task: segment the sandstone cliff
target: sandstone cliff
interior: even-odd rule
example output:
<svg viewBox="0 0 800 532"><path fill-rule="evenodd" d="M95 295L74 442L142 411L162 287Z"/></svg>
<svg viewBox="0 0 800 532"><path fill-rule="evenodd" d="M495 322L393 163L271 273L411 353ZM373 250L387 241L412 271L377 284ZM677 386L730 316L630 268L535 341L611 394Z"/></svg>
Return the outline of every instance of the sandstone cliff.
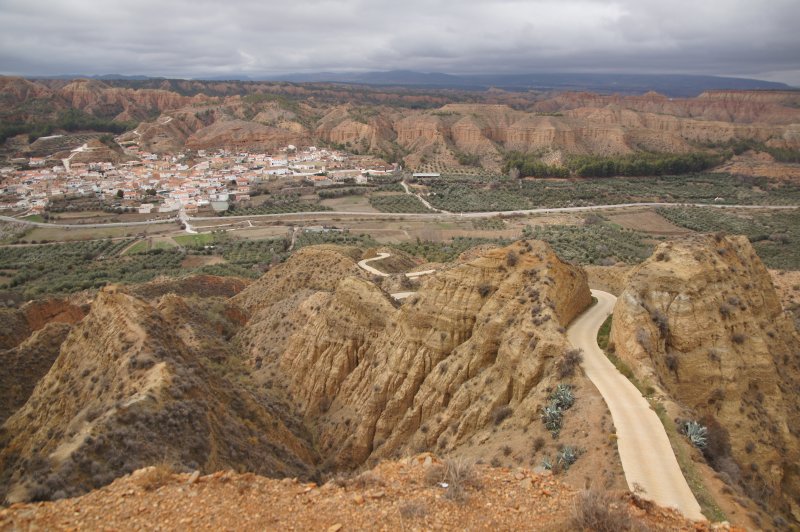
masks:
<svg viewBox="0 0 800 532"><path fill-rule="evenodd" d="M299 133L294 131L243 120L221 120L194 132L186 141L186 147L193 149L208 149L217 148L240 149L252 149L268 151L272 151L290 144L300 145L309 144L309 136L303 131Z"/></svg>
<svg viewBox="0 0 800 532"><path fill-rule="evenodd" d="M4 325L0 333L0 350L10 349L18 345L33 333L51 322L74 324L80 321L86 314L88 307L74 304L66 300L54 298L30 301L18 309L0 309L0 317Z"/></svg>
<svg viewBox="0 0 800 532"><path fill-rule="evenodd" d="M781 91L709 91L695 98L671 98L652 92L639 96L605 95L580 92L567 92L536 102L533 110L551 113L584 107L601 108L611 107L629 109L633 111L707 120L740 123L757 123L790 124L800 122L800 110L796 107L798 98L796 93Z"/></svg>
<svg viewBox="0 0 800 532"><path fill-rule="evenodd" d="M110 286L97 296L88 315L68 330L47 328L14 351L12 361L38 364L30 372L31 382L46 371L33 390L18 390L8 404L25 402L0 428L0 495L9 501L56 498L78 494L144 465L166 462L206 472L232 468L270 475L312 478L424 449L502 464L537 466L567 444L586 453L564 477L579 486L587 475L605 487L622 487L622 472L610 434L614 429L602 399L571 358L563 328L591 302L585 272L560 260L544 242L520 242L507 248L480 248L422 280L418 292L400 305L356 264L365 255L361 249L330 246L306 247L250 285L219 286L208 278L187 280L170 287L156 283L123 289ZM577 402L564 416L560 438L554 438L542 423L541 412L556 384L569 384ZM43 352L39 347L48 336L54 339ZM410 260L399 256L394 266ZM242 289L234 298L223 297Z"/></svg>
<svg viewBox="0 0 800 532"><path fill-rule="evenodd" d="M70 108L79 109L90 114L101 116L114 116L121 120L140 120L155 113L160 113L166 110L177 109L192 103L205 100L204 97L191 98L180 95L174 92L162 90L139 90L111 87L100 81L94 80L78 79L55 91L55 97L61 100Z"/></svg>
<svg viewBox="0 0 800 532"><path fill-rule="evenodd" d="M400 306L356 269L355 259L333 249L304 249L305 258L327 266L322 279L299 269L294 257L234 298L251 318L236 336L260 379L283 388L305 418L323 457L323 470L348 469L367 462L428 448L491 459L503 454L535 464L536 451L530 444L540 435L552 440L539 419L540 408L547 402L547 395L559 380L557 369L569 347L562 328L591 302L584 272L559 260L545 243L535 242L481 252L477 258L458 263L423 281L418 293ZM590 446L587 439L597 435L606 410L595 389L580 375L562 377L572 384L579 400L569 420L569 442L601 457L607 448ZM613 484L619 469L615 457L603 478ZM350 275L329 275L330 270ZM580 464L573 474L581 474Z"/></svg>
<svg viewBox="0 0 800 532"><path fill-rule="evenodd" d="M631 272L628 285L619 298L614 311L611 339L618 355L636 369L642 379L661 389L685 409L685 416L701 420L712 430L706 454L714 467L726 474L733 483L740 481L752 498L764 505L800 520L800 432L795 422L800 412L800 340L792 322L783 311L767 271L745 237L727 237L716 235L660 244L653 256Z"/></svg>

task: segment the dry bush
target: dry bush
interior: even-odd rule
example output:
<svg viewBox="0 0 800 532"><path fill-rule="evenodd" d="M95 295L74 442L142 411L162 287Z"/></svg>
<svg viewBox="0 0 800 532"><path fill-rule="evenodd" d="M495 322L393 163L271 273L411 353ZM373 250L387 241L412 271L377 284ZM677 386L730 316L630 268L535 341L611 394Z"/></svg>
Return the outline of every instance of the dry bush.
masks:
<svg viewBox="0 0 800 532"><path fill-rule="evenodd" d="M428 509L424 502L418 501L410 501L401 504L399 508L399 512L402 518L407 519L412 519L425 517L428 513Z"/></svg>
<svg viewBox="0 0 800 532"><path fill-rule="evenodd" d="M546 442L544 438L540 436L534 440L533 446L533 450L534 454L539 452L545 446Z"/></svg>
<svg viewBox="0 0 800 532"><path fill-rule="evenodd" d="M583 359L582 350L574 348L566 351L558 363L557 370L559 379L564 379L573 376L577 367L579 366Z"/></svg>
<svg viewBox="0 0 800 532"><path fill-rule="evenodd" d="M513 410L509 405L506 405L495 408L492 412L492 416L494 425L498 425L504 421L507 418L513 414Z"/></svg>
<svg viewBox="0 0 800 532"><path fill-rule="evenodd" d="M437 464L433 464L425 470L425 481L427 485L433 486L445 481L445 469L443 465Z"/></svg>
<svg viewBox="0 0 800 532"><path fill-rule="evenodd" d="M362 489L385 486L385 482L381 478L371 471L365 471L351 480L348 485L358 489Z"/></svg>
<svg viewBox="0 0 800 532"><path fill-rule="evenodd" d="M512 267L516 265L518 261L518 255L513 251L509 251L507 254L506 258L506 262L508 266Z"/></svg>
<svg viewBox="0 0 800 532"><path fill-rule="evenodd" d="M160 463L140 473L136 479L136 483L141 487L147 491L153 491L167 484L171 479L176 470L170 463Z"/></svg>
<svg viewBox="0 0 800 532"><path fill-rule="evenodd" d="M643 524L631 516L625 509L622 502L613 498L608 492L591 488L581 491L577 496L571 522L571 528L577 530L589 530L596 532L638 531L646 529Z"/></svg>
<svg viewBox="0 0 800 532"><path fill-rule="evenodd" d="M650 315L651 319L657 326L662 337L667 337L669 333L669 324L667 316L660 310L656 309L650 309Z"/></svg>
<svg viewBox="0 0 800 532"><path fill-rule="evenodd" d="M426 470L425 477L425 481L427 485L436 486L443 484L447 485L445 497L456 502L465 502L466 498L465 488L470 487L479 487L473 463L467 460L459 458L452 458L446 460L444 464L436 464L432 465Z"/></svg>
<svg viewBox="0 0 800 532"><path fill-rule="evenodd" d="M462 458L446 460L444 467L444 480L448 485L445 497L458 502L463 502L467 499L465 491L467 487L479 487L478 482L473 463Z"/></svg>

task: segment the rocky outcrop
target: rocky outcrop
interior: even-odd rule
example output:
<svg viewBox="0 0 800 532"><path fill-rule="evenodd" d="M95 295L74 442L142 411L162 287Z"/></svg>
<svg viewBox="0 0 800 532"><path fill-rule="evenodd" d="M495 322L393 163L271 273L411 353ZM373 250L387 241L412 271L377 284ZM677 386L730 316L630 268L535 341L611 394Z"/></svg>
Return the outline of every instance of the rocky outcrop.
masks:
<svg viewBox="0 0 800 532"><path fill-rule="evenodd" d="M659 244L653 256L631 272L628 285L619 298L614 311L611 339L618 355L636 369L641 379L661 389L685 409L687 417L699 419L711 429L711 437L706 454L712 465L743 485L752 498L800 521L800 433L794 421L800 414L800 340L792 322L782 309L768 273L746 238L716 235Z"/></svg>
<svg viewBox="0 0 800 532"><path fill-rule="evenodd" d="M265 151L272 151L290 144L301 145L309 143L309 138L306 134L282 129L244 120L220 120L193 133L186 141L186 147L193 149L227 148L232 149L253 149Z"/></svg>
<svg viewBox="0 0 800 532"><path fill-rule="evenodd" d="M469 97L481 103L447 103L449 99L402 93L370 94L368 106L343 89L312 90L298 85L265 84L239 85L234 83L165 80L146 89L119 88L97 80L50 80L33 83L19 78L0 78L0 101L6 101L16 119L32 120L29 107L51 107L47 113L53 119L63 109L76 108L93 115L129 121L144 120L135 131L123 135L122 141L138 144L144 150L159 153L191 149L250 149L270 151L290 143L299 146L320 142L344 146L351 152L404 160L406 166L458 167L461 161L499 171L504 151L540 152L548 162L548 154L620 155L642 150L680 154L698 149L697 145L717 145L745 138L779 147L800 148L800 111L795 93L775 91L713 91L690 99L670 98L655 93L633 96L563 93L548 97L491 91ZM429 109L433 102L444 103L438 109ZM48 103L25 107L31 101ZM412 109L424 103L428 110ZM414 106L393 105L401 101Z"/></svg>
<svg viewBox="0 0 800 532"><path fill-rule="evenodd" d="M785 125L800 122L800 111L797 107L797 94L789 91L708 91L695 98L671 98L652 92L639 96L605 95L589 93L561 93L538 102L533 107L535 111L553 113L586 107L627 109L639 112L705 120L739 123L756 123Z"/></svg>
<svg viewBox="0 0 800 532"><path fill-rule="evenodd" d="M17 346L34 332L53 322L72 324L79 322L87 313L89 307L74 304L66 300L55 298L29 301L18 309L0 309L0 317L4 325L0 333L0 350L9 349Z"/></svg>
<svg viewBox="0 0 800 532"><path fill-rule="evenodd" d="M604 522L625 523L630 529L683 531L732 529L727 523L709 526L687 520L674 510L659 507L631 493L596 489L590 492L580 492L547 472L538 474L527 467L499 468L452 461L426 453L402 460L385 462L352 478L340 477L322 484L287 478L281 480L223 470L210 475L178 474L163 466L145 468L119 479L109 486L78 498L35 504L20 504L0 512L0 530L96 529L98 523L111 530L150 530L162 527L222 530L344 530L371 530L379 527L388 530L421 529L444 530L524 530L534 532L581 529L588 524L595 526L593 509L609 516ZM444 488L436 482L447 468L460 465L458 483ZM584 508L585 519L574 517L577 508ZM488 511L511 505L514 511Z"/></svg>
<svg viewBox="0 0 800 532"><path fill-rule="evenodd" d="M46 87L19 77L10 77L0 76L0 100L4 107L9 107L23 104L29 101L39 99L48 98L52 98L52 92Z"/></svg>
<svg viewBox="0 0 800 532"><path fill-rule="evenodd" d="M175 109L206 100L203 96L190 98L171 91L147 89L139 90L111 87L100 81L83 79L78 79L57 90L55 94L57 98L61 99L68 107L99 116L115 116L119 119L142 119L153 114Z"/></svg>
<svg viewBox="0 0 800 532"><path fill-rule="evenodd" d="M362 275L328 276L318 281L309 274L304 284L291 263L276 268L236 297L252 316L237 336L254 365L284 387L313 431L328 469L352 468L369 461L424 448L435 448L445 452L473 452L489 460L500 448L519 441L520 430L531 431L524 441L546 432L537 414L551 388L559 381L557 367L568 348L562 328L591 302L584 272L559 260L545 243L533 242L485 251L476 258L455 265L423 281L418 293L398 307L385 292ZM573 423L596 423L605 408L596 391L581 375L568 378L581 398ZM327 248L316 261L346 273L355 269L355 260ZM527 445L507 451L530 461L535 453ZM571 429L578 446L585 435L597 429ZM319 252L313 248L303 249L310 260ZM281 318L296 325L289 330Z"/></svg>
<svg viewBox="0 0 800 532"><path fill-rule="evenodd" d="M545 456L553 457L559 444L572 444L588 454L564 478L579 485L590 472L609 486L620 486L621 468L605 432L610 430L608 413L601 398L575 365L570 365L564 327L591 302L584 271L561 261L543 242L522 242L506 248L481 249L427 277L417 293L400 305L356 264L365 254L358 248L328 246L306 247L228 300L205 288L209 283L189 280L170 290L155 282L138 288L108 287L98 294L87 316L73 326L50 324L9 354L10 365L25 366L30 385L6 398L12 412L0 430L0 495L8 502L78 495L144 465L168 462L180 468L210 471L232 468L273 476L313 477L319 473L353 469L389 456L426 448L500 462L537 465ZM556 383L569 383L577 400L564 419L562 440L552 440L539 415Z"/></svg>

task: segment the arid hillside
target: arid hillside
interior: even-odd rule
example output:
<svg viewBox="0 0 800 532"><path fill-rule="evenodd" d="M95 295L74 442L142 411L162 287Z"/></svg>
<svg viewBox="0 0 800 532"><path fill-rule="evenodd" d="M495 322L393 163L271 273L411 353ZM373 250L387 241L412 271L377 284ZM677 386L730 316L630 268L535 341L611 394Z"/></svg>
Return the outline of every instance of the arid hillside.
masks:
<svg viewBox="0 0 800 532"><path fill-rule="evenodd" d="M84 314L62 325L72 306L42 306L40 323L30 325L23 318L4 355L10 381L31 384L4 390L3 405L9 416L0 430L0 476L3 496L8 502L54 499L81 494L143 466L163 463L204 472L233 469L276 477L293 476L309 480L357 469L384 459L429 450L499 465L537 467L545 462L564 472L564 480L581 487L587 475L605 489L625 486L613 439L613 426L603 400L577 367L580 358L565 340L564 327L591 302L584 271L561 261L545 243L523 241L506 248L488 248L446 265L434 274L416 281L416 294L400 304L382 289L383 279L374 279L356 265L366 250L333 246L306 247L253 283L220 280L209 276L102 289ZM541 412L556 396L563 406L555 421L543 422ZM395 267L415 264L409 258L397 257Z"/></svg>
<svg viewBox="0 0 800 532"><path fill-rule="evenodd" d="M696 236L659 245L651 258L632 270L614 311L611 339L617 355L635 369L638 378L675 403L672 411L679 417L679 426L695 419L708 429L707 443L703 450L709 463L733 486L738 486L765 509L782 512L788 519L800 520L800 437L795 420L800 413L800 337L789 314L783 311L769 274L745 237Z"/></svg>
<svg viewBox="0 0 800 532"><path fill-rule="evenodd" d="M326 460L321 467L336 470L414 450L431 448L446 452L466 451L489 461L504 454L527 463L535 458L530 441L547 434L536 413L558 382L570 383L581 400L576 408L602 416L603 406L586 380L569 370L559 370L569 350L562 328L590 302L585 276L581 271L560 261L546 245L538 242L489 251L478 258L455 264L423 282L417 293L399 307L361 272L356 275L330 275L334 272L358 272L354 260L333 250L303 250L234 298L251 318L237 335L257 375L283 387L306 418ZM315 277L303 267L308 264L322 264L329 277ZM576 445L585 446L579 425L575 425ZM593 418L575 413L585 424ZM594 433L598 427L583 429Z"/></svg>
<svg viewBox="0 0 800 532"><path fill-rule="evenodd" d="M390 161L403 160L408 168L478 166L494 171L501 167L505 152L516 151L539 154L544 162L557 163L564 157L581 155L616 156L638 152L683 153L706 150L736 141L764 143L775 148L800 148L800 112L797 93L774 91L712 91L690 99L670 98L654 93L637 96L612 96L583 93L530 93L434 91L337 86L320 84L184 82L166 81L158 88L130 88L94 80L55 81L31 81L20 78L0 78L0 116L10 125L57 123L64 113L73 109L85 117L139 125L121 137L121 143L135 143L144 149L159 153L190 149L230 148L269 151L288 144L300 146L319 143L342 147L351 152L376 155Z"/></svg>
<svg viewBox="0 0 800 532"><path fill-rule="evenodd" d="M249 474L244 481L228 474L231 483L282 487L303 486L303 495L314 492L364 501L406 496L418 473L390 461L427 453L495 468L480 471L494 482L512 469L515 483L561 490L539 475L548 469L571 489L624 490L627 486L617 448L617 433L605 402L580 368L581 355L567 340L565 327L592 304L586 271L561 260L545 242L522 240L505 247L477 246L448 263L427 264L402 253L369 263L395 273L387 278L372 274L357 263L383 250L320 244L302 248L252 282L203 276L103 288L85 308L58 299L32 303L6 313L13 323L0 356L7 370L4 379L0 436L0 493L6 503L61 499L85 494L143 467L209 475L226 469ZM691 455L723 510L737 522L782 524L796 522L798 437L790 420L799 413L796 385L799 338L792 322L782 311L767 272L744 237L692 236L659 245L654 256L615 280L621 292L615 311L611 339L616 352L680 426L695 419L708 428L707 446ZM186 482L164 474L155 488L139 488L139 473L106 490L94 491L87 502L121 490L142 500ZM214 505L227 496L217 474L197 483L217 486L203 495ZM4 513L2 519L52 519L46 506L37 514ZM629 497L622 505L641 518L652 511ZM561 520L576 493L568 489L554 511ZM370 485L372 475L391 470L403 479ZM396 273L410 270L433 270L401 284ZM434 481L428 489L425 506L441 504ZM397 288L413 293L399 302L391 296ZM270 482L252 475L299 480ZM367 491L344 494L353 486Z"/></svg>
<svg viewBox="0 0 800 532"><path fill-rule="evenodd" d="M169 294L153 305L111 288L99 293L86 317L69 332L48 372L41 378L25 404L5 421L0 432L0 496L9 501L55 498L74 495L106 484L120 475L148 464L165 461L206 470L233 468L273 475L310 476L315 456L302 427L279 402L255 395L228 376L225 366L233 366L225 339L234 329L222 308L214 308L213 302L187 301Z"/></svg>

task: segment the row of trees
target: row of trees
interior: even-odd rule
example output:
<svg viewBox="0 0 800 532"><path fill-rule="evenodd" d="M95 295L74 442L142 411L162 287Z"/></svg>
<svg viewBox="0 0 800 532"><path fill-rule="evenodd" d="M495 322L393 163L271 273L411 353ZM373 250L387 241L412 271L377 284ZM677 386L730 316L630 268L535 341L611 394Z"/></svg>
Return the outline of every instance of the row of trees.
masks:
<svg viewBox="0 0 800 532"><path fill-rule="evenodd" d="M514 151L506 155L503 171L506 175L510 175L512 178L533 176L540 177L567 177L571 174L568 168L561 166L549 165L540 161L537 153L525 153Z"/></svg>
<svg viewBox="0 0 800 532"><path fill-rule="evenodd" d="M698 152L687 154L666 154L640 153L623 156L611 157L583 156L573 157L563 166L549 165L540 161L539 154L531 153L512 152L507 155L503 169L504 173L512 177L568 177L572 175L583 177L641 176L664 175L677 175L701 172L720 164L725 158L720 155Z"/></svg>
<svg viewBox="0 0 800 532"><path fill-rule="evenodd" d="M676 155L652 154L637 154L621 157L598 158L590 157L576 159L572 164L576 175L583 177L643 176L664 175L678 175L701 172L723 163L724 157L716 154L700 153L692 153Z"/></svg>

